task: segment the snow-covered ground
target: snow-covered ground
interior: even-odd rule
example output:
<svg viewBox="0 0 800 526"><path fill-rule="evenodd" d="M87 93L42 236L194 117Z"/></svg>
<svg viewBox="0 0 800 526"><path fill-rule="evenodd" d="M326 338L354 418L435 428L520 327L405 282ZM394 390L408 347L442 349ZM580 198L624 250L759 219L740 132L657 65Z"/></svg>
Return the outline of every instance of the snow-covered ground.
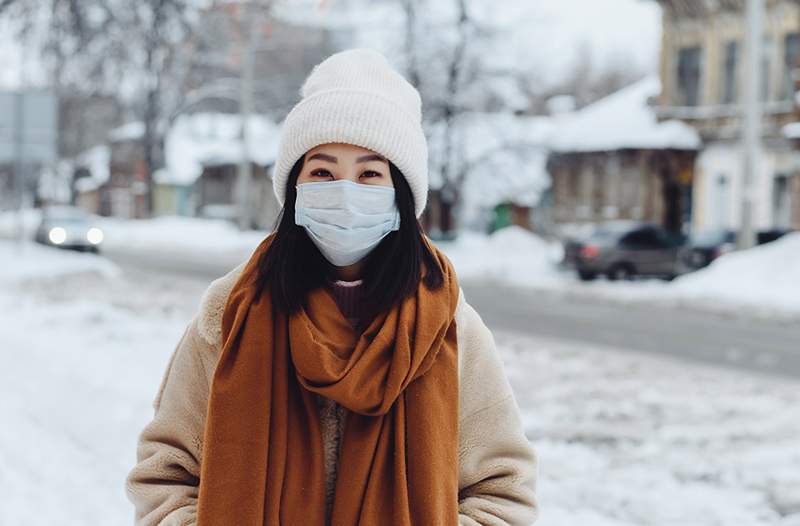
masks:
<svg viewBox="0 0 800 526"><path fill-rule="evenodd" d="M267 232L241 231L229 221L169 216L145 220L124 220L109 218L99 218L98 223L105 233L104 246L111 250L123 249L132 252L165 252L176 254L209 258L234 256L240 260L246 260L265 236Z"/></svg>
<svg viewBox="0 0 800 526"><path fill-rule="evenodd" d="M108 260L77 252L58 250L25 241L21 242L0 240L0 259L3 263L0 273L0 286L15 287L23 286L27 283L36 283L41 279L46 278L55 282L64 275L67 279L72 276L86 274L95 276L99 279L109 278L118 275L119 269Z"/></svg>
<svg viewBox="0 0 800 526"><path fill-rule="evenodd" d="M177 342L190 312L186 299L198 299L201 291L173 279L146 283L120 275L115 267L101 258L29 245L20 251L7 241L0 241L0 347L4 362L0 370L0 430L0 524L12 526L91 526L132 525L132 515L124 496L121 478L130 467L135 450L135 432L151 410L150 402L165 365L165 358Z"/></svg>
<svg viewBox="0 0 800 526"><path fill-rule="evenodd" d="M592 526L646 525L653 526L800 525L800 392L797 384L645 355L498 333L496 337L518 402L524 412L526 432L538 450L540 461L539 495L542 511L541 526L583 525Z"/></svg>
<svg viewBox="0 0 800 526"><path fill-rule="evenodd" d="M233 256L246 259L267 233L252 231L241 231L229 221L212 219L205 219L176 216L166 216L143 220L133 220L96 216L92 216L92 224L102 229L104 233L103 247L113 250L124 250L132 252L148 252L152 253L165 252L178 255L210 257L221 256ZM40 209L24 209L20 214L13 212L0 212L0 238L14 238L21 228L25 239L32 239L42 216Z"/></svg>
<svg viewBox="0 0 800 526"><path fill-rule="evenodd" d="M800 391L795 383L640 355L499 333L495 337L524 416L526 429L540 456L541 526L705 525L800 526ZM168 360L207 283L170 276L125 273L96 257L27 245L20 253L13 243L0 240L0 315L4 321L0 337L5 362L0 374L0 494L0 525L118 526L132 524L132 509L124 495L124 478L135 461L136 436L152 415L152 400Z"/></svg>
<svg viewBox="0 0 800 526"><path fill-rule="evenodd" d="M671 284L671 293L686 299L701 301L718 301L748 306L756 309L769 308L789 312L800 312L800 233L792 233L773 242L745 251L730 253L717 260L710 266L695 273L684 275Z"/></svg>
<svg viewBox="0 0 800 526"><path fill-rule="evenodd" d="M455 241L441 241L436 243L451 260L461 280L491 280L503 283L536 287L560 288L569 277L557 269L557 263L562 254L561 246L554 242L547 242L539 237L519 227L513 226L499 230L490 236L471 232L462 232Z"/></svg>

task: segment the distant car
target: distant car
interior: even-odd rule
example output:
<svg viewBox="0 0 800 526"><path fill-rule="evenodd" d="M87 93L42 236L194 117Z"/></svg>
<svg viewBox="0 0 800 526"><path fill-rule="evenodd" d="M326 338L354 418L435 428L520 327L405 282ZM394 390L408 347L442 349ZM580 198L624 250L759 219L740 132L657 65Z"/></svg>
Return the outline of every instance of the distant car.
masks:
<svg viewBox="0 0 800 526"><path fill-rule="evenodd" d="M93 223L93 217L78 208L70 206L44 207L41 221L35 233L36 242L54 247L99 253L104 236L102 230Z"/></svg>
<svg viewBox="0 0 800 526"><path fill-rule="evenodd" d="M679 260L687 271L693 271L707 266L719 257L736 249L737 241L737 231L730 229L715 229L702 231L691 235L686 244L680 251ZM786 229L773 229L756 232L756 243L761 245L775 240L792 231Z"/></svg>
<svg viewBox="0 0 800 526"><path fill-rule="evenodd" d="M564 265L575 269L582 280L591 280L601 275L607 276L609 280L630 279L636 276L654 276L671 279L679 273L678 258L679 251L684 241L681 237L673 234L657 224L632 222L625 221L600 224L584 239L568 241L565 246Z"/></svg>
<svg viewBox="0 0 800 526"><path fill-rule="evenodd" d="M759 231L756 235L756 241L759 245L767 243L774 241L787 234L793 232L793 229L779 228L774 228L772 229Z"/></svg>
<svg viewBox="0 0 800 526"><path fill-rule="evenodd" d="M681 249L679 257L681 263L687 271L697 270L708 265L717 258L735 249L737 236L735 231L726 229L718 229L714 230L708 230L692 234L689 238L685 246Z"/></svg>

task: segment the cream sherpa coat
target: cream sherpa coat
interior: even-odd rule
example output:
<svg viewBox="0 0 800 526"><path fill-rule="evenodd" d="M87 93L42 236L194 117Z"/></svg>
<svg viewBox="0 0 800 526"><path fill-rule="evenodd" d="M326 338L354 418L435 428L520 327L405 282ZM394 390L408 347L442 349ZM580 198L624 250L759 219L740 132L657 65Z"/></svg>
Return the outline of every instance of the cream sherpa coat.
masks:
<svg viewBox="0 0 800 526"><path fill-rule="evenodd" d="M491 525L528 526L535 521L538 509L535 494L537 462L534 450L524 434L518 408L491 333L478 314L466 301L461 290L456 314L459 352L459 526ZM198 313L188 325L170 359L153 402L154 416L141 433L138 440L137 462L127 477L125 490L128 498L134 505L136 526L186 526L195 524L204 424L210 387L220 347L222 314L229 294L245 263L209 285L203 297ZM342 410L320 402L329 484L336 471L337 445L332 443L341 427Z"/></svg>

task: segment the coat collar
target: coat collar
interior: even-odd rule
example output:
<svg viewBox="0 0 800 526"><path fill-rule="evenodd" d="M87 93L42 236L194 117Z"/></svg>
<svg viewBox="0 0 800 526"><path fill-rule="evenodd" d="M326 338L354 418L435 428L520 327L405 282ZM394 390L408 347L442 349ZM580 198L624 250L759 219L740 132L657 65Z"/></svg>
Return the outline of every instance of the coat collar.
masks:
<svg viewBox="0 0 800 526"><path fill-rule="evenodd" d="M202 338L211 345L217 345L221 340L221 326L223 314L229 295L247 262L244 261L221 277L213 281L208 287L201 298L199 310L197 317L197 328Z"/></svg>

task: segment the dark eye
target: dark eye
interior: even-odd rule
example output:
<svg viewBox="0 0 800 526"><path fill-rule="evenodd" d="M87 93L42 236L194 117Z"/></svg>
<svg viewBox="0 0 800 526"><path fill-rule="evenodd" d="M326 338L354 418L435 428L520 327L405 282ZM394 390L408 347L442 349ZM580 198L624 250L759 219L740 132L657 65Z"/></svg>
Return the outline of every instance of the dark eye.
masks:
<svg viewBox="0 0 800 526"><path fill-rule="evenodd" d="M323 169L318 169L313 171L312 171L310 175L314 176L323 177L331 177L332 175L329 170Z"/></svg>
<svg viewBox="0 0 800 526"><path fill-rule="evenodd" d="M381 177L382 175L381 173L374 171L366 171L361 174L369 178L374 177Z"/></svg>

